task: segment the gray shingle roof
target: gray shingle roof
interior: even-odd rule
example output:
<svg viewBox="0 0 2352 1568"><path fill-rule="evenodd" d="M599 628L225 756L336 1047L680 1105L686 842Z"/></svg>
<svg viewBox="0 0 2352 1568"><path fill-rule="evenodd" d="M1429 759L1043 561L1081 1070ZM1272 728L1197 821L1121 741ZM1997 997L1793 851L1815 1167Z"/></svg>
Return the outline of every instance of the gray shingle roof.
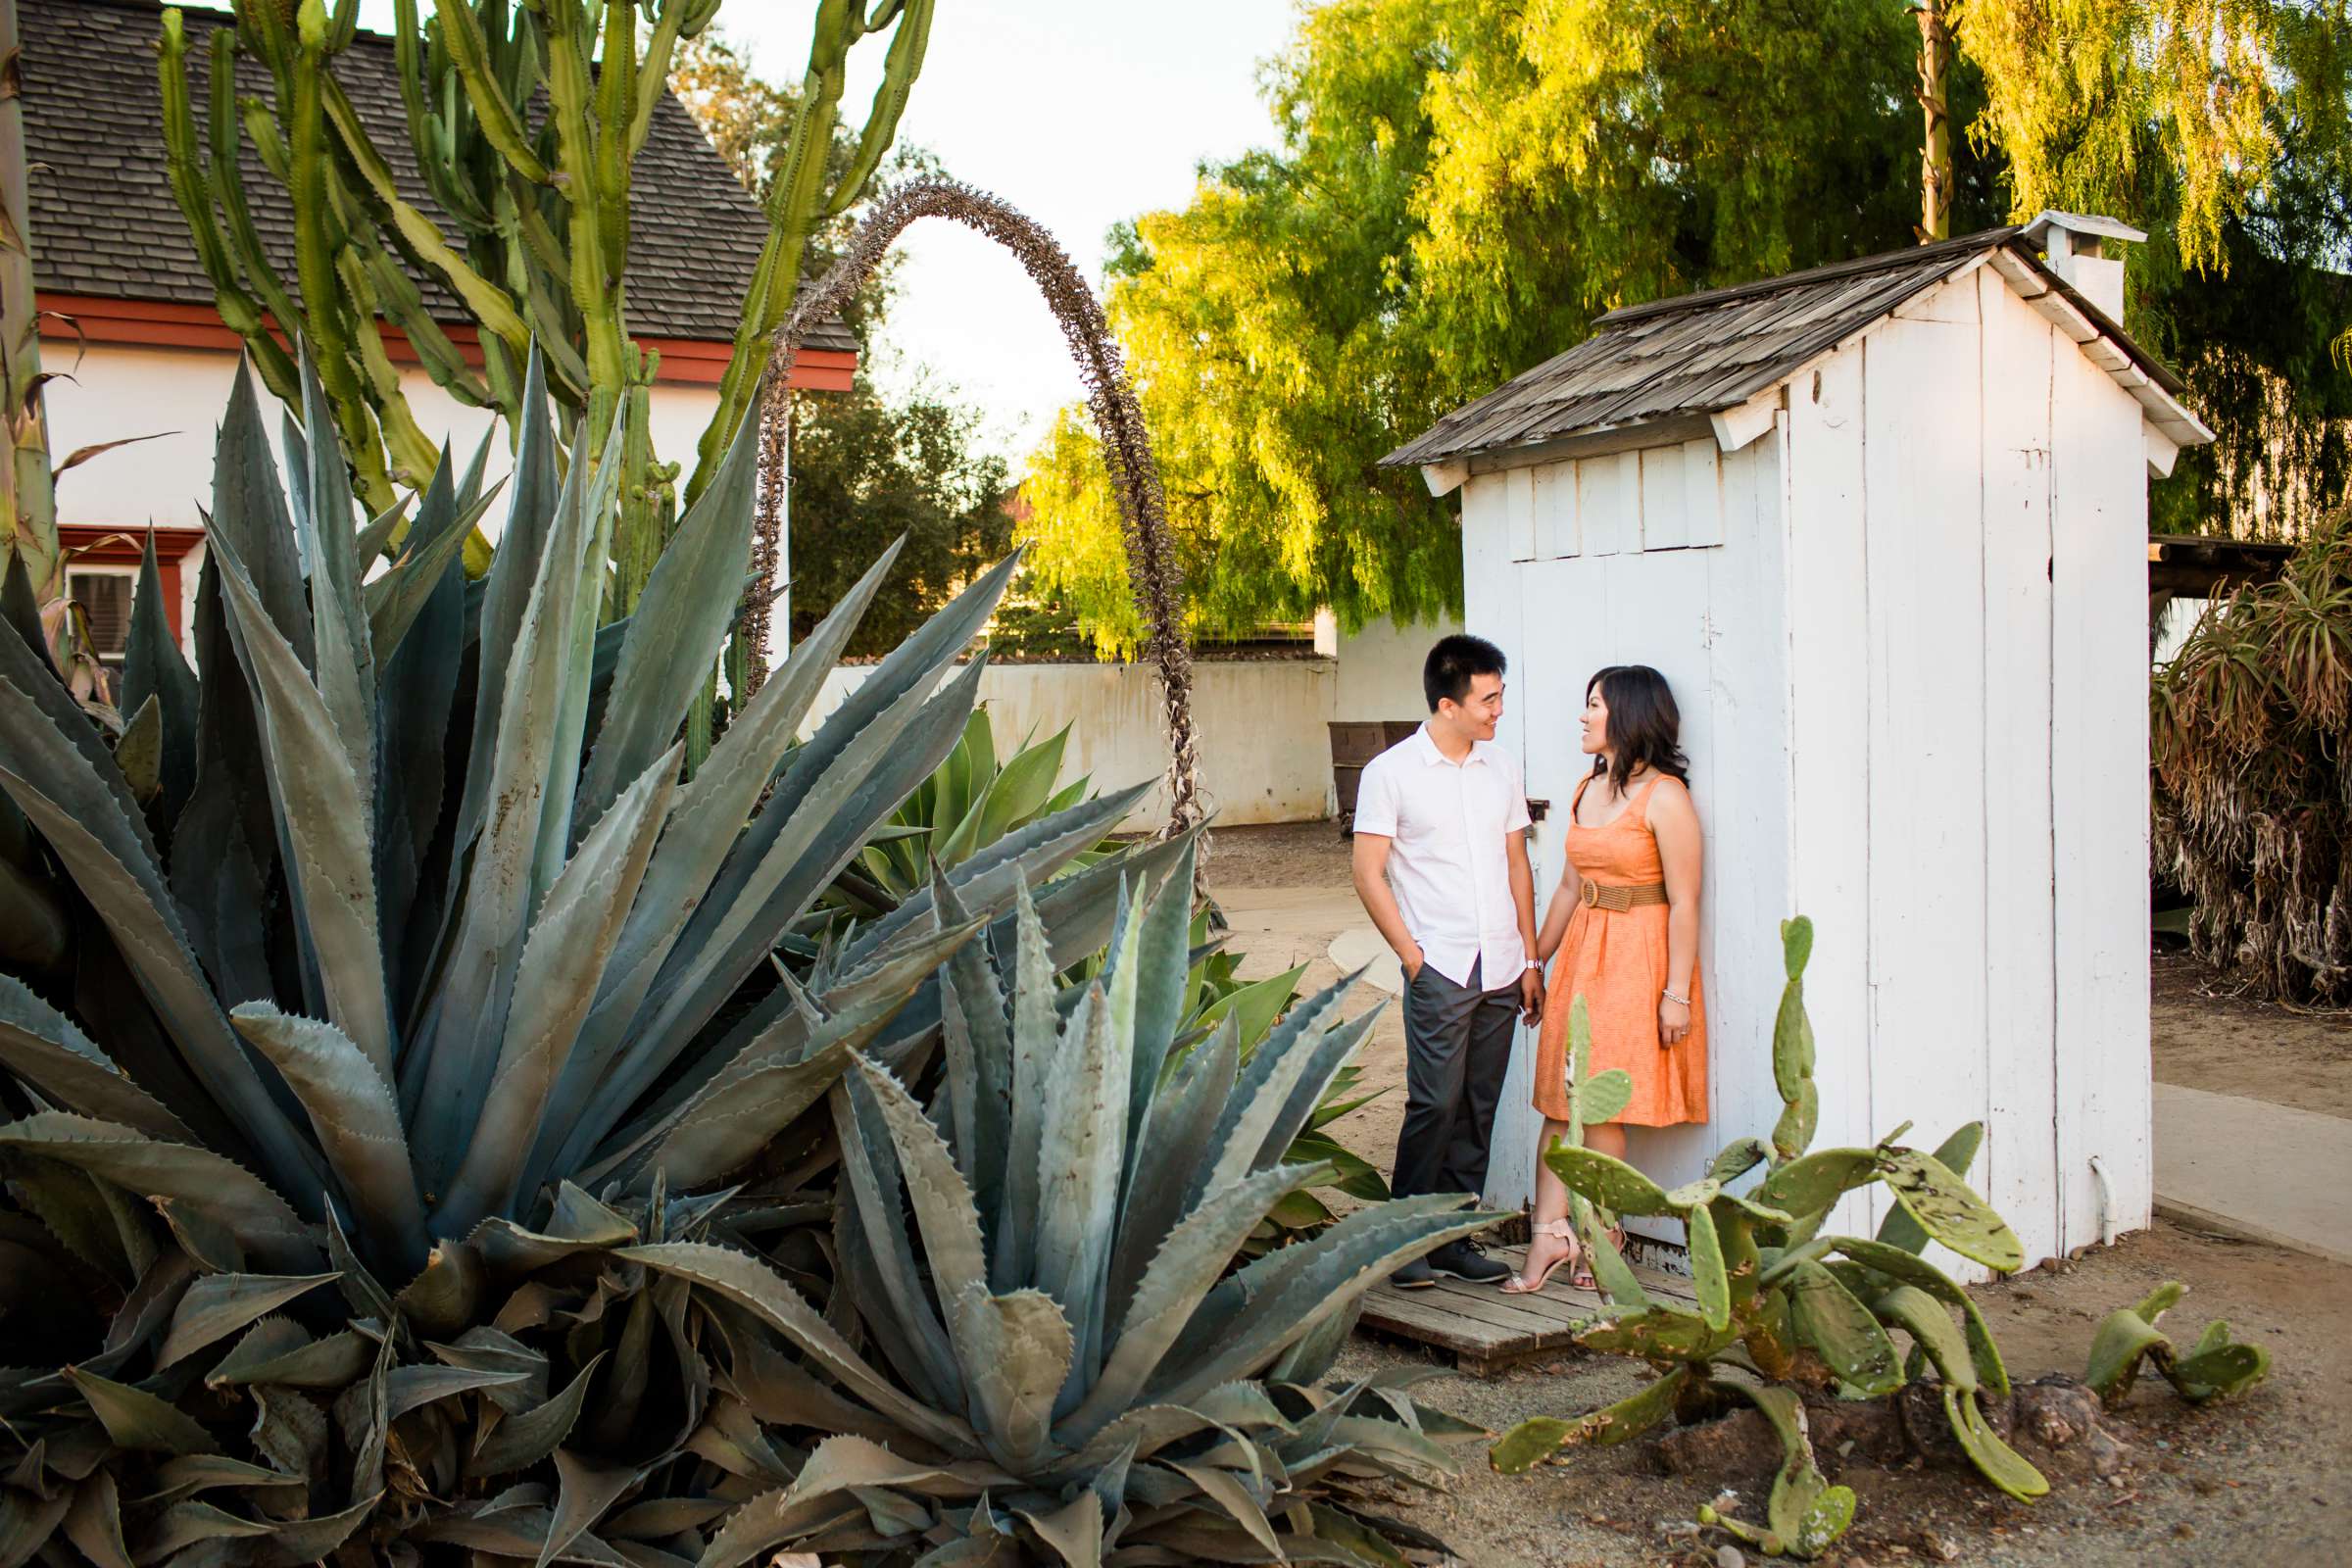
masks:
<svg viewBox="0 0 2352 1568"><path fill-rule="evenodd" d="M153 0L18 0L23 41L24 105L30 171L30 216L37 281L43 289L104 297L211 305L215 297L169 185L156 52L162 7ZM673 96L659 103L634 173L628 319L635 335L728 341L767 227L759 209ZM335 63L336 74L394 171L404 194L449 234L455 233L415 174L390 40L365 31ZM262 242L290 289L295 288L292 209L284 186L265 172L249 145L241 161ZM205 111L211 33L232 20L220 12L187 9L190 86L200 126ZM436 319L463 321L466 315L437 281L417 278ZM857 340L837 322L827 322L808 339L808 348L855 353ZM248 57L238 66L240 91L268 96L267 69Z"/></svg>
<svg viewBox="0 0 2352 1568"><path fill-rule="evenodd" d="M2082 315L2154 387L2153 394L2169 407L2183 389L2178 378L2130 341L2121 328L2047 269L2017 227L2003 227L1934 244L1621 309L1600 317L1587 340L1447 415L1429 430L1382 460L1385 466L1432 464L1589 433L1735 409L1923 292L1992 253L2007 253L2003 275L2033 274L2036 293L2054 293Z"/></svg>

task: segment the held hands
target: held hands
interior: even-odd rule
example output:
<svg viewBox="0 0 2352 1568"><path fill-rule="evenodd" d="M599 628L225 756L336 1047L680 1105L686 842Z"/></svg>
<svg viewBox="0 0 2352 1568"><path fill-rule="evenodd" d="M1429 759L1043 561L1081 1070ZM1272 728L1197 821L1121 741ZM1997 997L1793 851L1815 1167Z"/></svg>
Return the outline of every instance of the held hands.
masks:
<svg viewBox="0 0 2352 1568"><path fill-rule="evenodd" d="M1544 990L1542 969L1535 967L1523 968L1520 983L1520 996L1523 1020L1532 1025L1540 1022L1543 1014Z"/></svg>
<svg viewBox="0 0 2352 1568"><path fill-rule="evenodd" d="M1689 1004L1662 996L1658 1010L1660 1047L1666 1049L1681 1043L1690 1032L1691 1011Z"/></svg>

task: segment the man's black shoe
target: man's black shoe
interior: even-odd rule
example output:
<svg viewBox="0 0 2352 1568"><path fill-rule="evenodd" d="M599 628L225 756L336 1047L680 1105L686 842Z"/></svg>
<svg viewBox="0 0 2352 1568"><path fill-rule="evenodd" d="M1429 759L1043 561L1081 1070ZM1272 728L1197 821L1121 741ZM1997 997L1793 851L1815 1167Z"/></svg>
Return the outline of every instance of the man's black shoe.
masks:
<svg viewBox="0 0 2352 1568"><path fill-rule="evenodd" d="M1492 1284L1510 1276L1513 1272L1507 1265L1484 1255L1472 1241L1455 1241L1441 1247L1428 1255L1425 1261L1431 1272L1481 1284Z"/></svg>
<svg viewBox="0 0 2352 1568"><path fill-rule="evenodd" d="M1406 1264L1391 1276L1390 1283L1396 1288L1410 1290L1432 1288L1437 1282L1437 1274L1426 1259L1417 1259Z"/></svg>

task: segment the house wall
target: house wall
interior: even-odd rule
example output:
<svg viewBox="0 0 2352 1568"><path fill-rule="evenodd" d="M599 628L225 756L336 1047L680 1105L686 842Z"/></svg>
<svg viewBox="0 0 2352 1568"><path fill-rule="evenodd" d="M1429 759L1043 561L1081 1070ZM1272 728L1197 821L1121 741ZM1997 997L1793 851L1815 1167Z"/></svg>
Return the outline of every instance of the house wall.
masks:
<svg viewBox="0 0 2352 1568"><path fill-rule="evenodd" d="M63 475L57 486L60 522L138 530L148 523L198 527L210 503L217 429L233 384L238 356L214 349L150 348L96 342L76 355L70 343L51 340L43 347L47 368L67 372L44 386L51 448L60 458L79 448L130 437L154 437L99 455ZM402 370L402 383L419 427L451 447L456 462L465 465L493 422L491 412L462 406L416 366ZM692 468L696 442L717 402L714 386L657 385L651 399L654 450ZM183 561L183 629L192 625L193 594L205 553L201 545ZM494 479L511 470L511 460L502 440L492 450L487 470ZM275 448L281 408L264 389L265 416ZM503 524L504 513L494 504L481 525L494 538Z"/></svg>
<svg viewBox="0 0 2352 1568"><path fill-rule="evenodd" d="M1331 768L1326 729L1337 678L1331 660L1204 661L1194 664L1193 710L1200 739L1203 788L1217 822L1228 826L1321 819L1329 814ZM1165 730L1155 668L1148 663L994 663L981 675L980 702L989 708L1000 747L1071 726L1062 777L1089 776L1099 791L1162 779L1166 765ZM845 665L828 674L803 733L809 733L870 674L870 665ZM1169 800L1163 782L1121 825L1131 831L1148 831L1165 822Z"/></svg>
<svg viewBox="0 0 2352 1568"><path fill-rule="evenodd" d="M1422 668L1430 648L1440 638L1466 629L1454 618L1406 626L1385 619L1370 623L1354 634L1342 634L1326 612L1317 621L1317 648L1337 661L1337 676L1332 720L1339 722L1404 720L1422 717L1427 706L1421 690Z"/></svg>
<svg viewBox="0 0 2352 1568"><path fill-rule="evenodd" d="M53 342L44 350L52 368L72 372L45 387L52 449L62 454L85 445L133 436L157 437L102 455L69 472L59 483L60 520L136 527L149 520L197 526L200 507L209 506L217 427L232 387L238 358L210 349L162 349L94 343L75 361L69 347ZM435 439L449 441L458 464L466 463L492 424L492 414L458 403L417 367L404 368L401 381L419 426ZM715 387L661 384L651 394L654 449L666 460L692 466L695 443L716 403ZM512 467L503 441L493 447L487 469L496 478ZM265 417L275 437L279 409L265 390ZM504 518L494 505L483 525L493 533Z"/></svg>
<svg viewBox="0 0 2352 1568"><path fill-rule="evenodd" d="M1866 1145L1911 1120L1907 1143L1931 1149L1963 1122L1985 1119L1989 1134L1969 1180L2010 1219L2032 1260L2147 1223L2151 1199L2147 1012L2145 487L2140 407L1986 268L1936 289L1790 382L1774 429L1737 454L1668 447L1472 477L1463 502L1468 619L1513 655L1516 698L1502 737L1524 756L1530 795L1553 807L1535 836L1539 885L1546 898L1559 872L1558 835L1577 774L1572 715L1588 672L1605 662L1653 663L1676 690L1707 849L1700 956L1711 1038L1712 1125L1633 1136L1633 1157L1668 1185L1698 1175L1706 1155L1732 1138L1768 1132L1781 1107L1769 1075L1770 1020L1780 986L1777 921L1802 910L1818 928L1806 985L1822 1111L1815 1146ZM1490 1200L1517 1204L1529 1195L1535 1137L1523 1040L1499 1118ZM1833 1227L1868 1235L1886 1203L1878 1188L1850 1197ZM1961 1275L1984 1273L1936 1248L1936 1260Z"/></svg>

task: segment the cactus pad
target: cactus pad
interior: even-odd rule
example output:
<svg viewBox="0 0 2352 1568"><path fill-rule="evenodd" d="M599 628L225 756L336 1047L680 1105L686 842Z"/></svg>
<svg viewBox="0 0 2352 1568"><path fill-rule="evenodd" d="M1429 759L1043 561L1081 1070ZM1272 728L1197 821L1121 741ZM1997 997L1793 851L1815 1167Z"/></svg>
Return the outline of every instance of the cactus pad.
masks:
<svg viewBox="0 0 2352 1568"><path fill-rule="evenodd" d="M1801 1087L1811 1077L1815 1061L1815 1043L1804 1004L1801 981L1791 979L1785 987L1775 1021L1773 1054L1776 1089L1785 1102L1798 1100Z"/></svg>
<svg viewBox="0 0 2352 1568"><path fill-rule="evenodd" d="M1634 1091L1633 1078L1625 1069L1610 1069L1572 1086L1570 1096L1577 1122L1582 1126L1594 1126L1612 1121L1624 1113L1630 1103Z"/></svg>
<svg viewBox="0 0 2352 1568"><path fill-rule="evenodd" d="M1808 963L1813 945L1814 929L1809 917L1799 915L1781 922L1786 975L1790 980L1800 979Z"/></svg>
<svg viewBox="0 0 2352 1568"><path fill-rule="evenodd" d="M1978 1470L2002 1491L2021 1501L2031 1501L2048 1493L2048 1483L2038 1470L1989 1429L1975 1395L1946 1385L1941 1396L1953 1433Z"/></svg>
<svg viewBox="0 0 2352 1568"><path fill-rule="evenodd" d="M1686 1215L1688 1251L1701 1316L1711 1330L1727 1330L1731 1319L1731 1283L1728 1276L1722 1245L1710 1211L1704 1206L1691 1206Z"/></svg>
<svg viewBox="0 0 2352 1568"><path fill-rule="evenodd" d="M1673 1211L1665 1191L1636 1168L1611 1156L1556 1140L1544 1155L1545 1163L1563 1183L1588 1200L1620 1215L1656 1215Z"/></svg>
<svg viewBox="0 0 2352 1568"><path fill-rule="evenodd" d="M1980 1121L1966 1124L1956 1130L1935 1151L1934 1157L1964 1181L1982 1143L1985 1125ZM1900 1203L1889 1208L1878 1232L1878 1242L1916 1253L1922 1251L1929 1238L1926 1232Z"/></svg>
<svg viewBox="0 0 2352 1568"><path fill-rule="evenodd" d="M1884 1183L1928 1235L1957 1252L1999 1272L2012 1272L2024 1266L2022 1243L1997 1213L1937 1159L1914 1150L1883 1150L1876 1159Z"/></svg>
<svg viewBox="0 0 2352 1568"><path fill-rule="evenodd" d="M1655 1304L1644 1310L1598 1322L1577 1333L1573 1338L1585 1348L1634 1356L1657 1362L1702 1362L1728 1347L1734 1339L1730 1332L1714 1330L1700 1317Z"/></svg>
<svg viewBox="0 0 2352 1568"><path fill-rule="evenodd" d="M1801 1262L1788 1273L1791 1326L1798 1340L1814 1348L1842 1381L1870 1397L1891 1393L1902 1386L1901 1368L1892 1343L1870 1310L1819 1263Z"/></svg>
<svg viewBox="0 0 2352 1568"><path fill-rule="evenodd" d="M1865 1149L1830 1149L1803 1155L1776 1169L1753 1193L1755 1200L1799 1217L1828 1210L1847 1190L1866 1185L1878 1175L1879 1152Z"/></svg>
<svg viewBox="0 0 2352 1568"><path fill-rule="evenodd" d="M1719 1183L1728 1185L1770 1157L1771 1151L1763 1141L1755 1138L1744 1138L1727 1146L1715 1156L1706 1174Z"/></svg>
<svg viewBox="0 0 2352 1568"><path fill-rule="evenodd" d="M1677 1367L1623 1400L1569 1422L1538 1416L1511 1429L1491 1448L1490 1463L1495 1471L1507 1474L1523 1473L1561 1448L1581 1446L1612 1446L1642 1435L1672 1414L1678 1395L1690 1375L1689 1367Z"/></svg>
<svg viewBox="0 0 2352 1568"><path fill-rule="evenodd" d="M1808 1078L1800 1087L1800 1094L1788 1103L1773 1132L1772 1141L1776 1152L1783 1159L1795 1159L1806 1151L1817 1129L1819 1109L1818 1090Z"/></svg>

